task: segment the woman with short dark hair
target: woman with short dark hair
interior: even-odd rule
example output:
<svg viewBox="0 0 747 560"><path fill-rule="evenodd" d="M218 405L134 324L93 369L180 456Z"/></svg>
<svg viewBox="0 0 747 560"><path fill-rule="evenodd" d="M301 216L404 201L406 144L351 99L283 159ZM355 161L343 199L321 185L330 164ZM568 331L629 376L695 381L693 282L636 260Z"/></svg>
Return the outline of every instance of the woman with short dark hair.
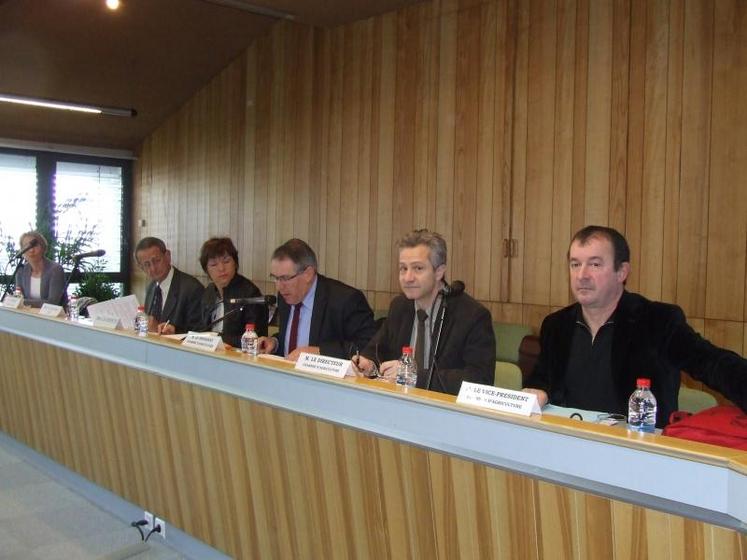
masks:
<svg viewBox="0 0 747 560"><path fill-rule="evenodd" d="M239 259L237 250L230 238L210 238L202 246L199 259L203 269L208 275L211 281L204 291L202 299L202 318L204 329L221 333L224 342L235 347L240 347L240 340L247 323L253 323L259 336L267 335L268 312L266 305L245 305L230 303L230 299L260 297L262 294L258 287L248 279L238 273Z"/></svg>

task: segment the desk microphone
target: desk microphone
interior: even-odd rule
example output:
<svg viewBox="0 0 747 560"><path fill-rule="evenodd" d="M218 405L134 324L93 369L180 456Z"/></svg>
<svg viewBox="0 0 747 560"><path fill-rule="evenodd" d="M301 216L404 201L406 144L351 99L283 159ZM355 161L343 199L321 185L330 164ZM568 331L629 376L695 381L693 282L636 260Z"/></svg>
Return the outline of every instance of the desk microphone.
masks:
<svg viewBox="0 0 747 560"><path fill-rule="evenodd" d="M266 305L271 306L276 304L277 299L275 295L264 295L266 296L261 296L246 298L231 298L227 301L231 304L248 305Z"/></svg>
<svg viewBox="0 0 747 560"><path fill-rule="evenodd" d="M106 251L102 249L92 251L75 255L73 258L76 262L86 258L96 257L100 257L105 255Z"/></svg>
<svg viewBox="0 0 747 560"><path fill-rule="evenodd" d="M28 245L22 250L12 257L11 261L12 260L20 259L26 252L39 245L39 241L36 239L32 239Z"/></svg>
<svg viewBox="0 0 747 560"><path fill-rule="evenodd" d="M464 292L465 288L465 283L459 280L455 280L450 284L445 284L443 288L440 290L440 294L444 297L451 297L459 295Z"/></svg>

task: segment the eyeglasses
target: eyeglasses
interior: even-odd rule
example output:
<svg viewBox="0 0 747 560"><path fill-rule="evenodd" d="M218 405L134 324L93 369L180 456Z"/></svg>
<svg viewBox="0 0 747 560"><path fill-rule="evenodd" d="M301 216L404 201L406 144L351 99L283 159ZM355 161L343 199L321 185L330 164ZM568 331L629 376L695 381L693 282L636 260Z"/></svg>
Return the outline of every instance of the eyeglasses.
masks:
<svg viewBox="0 0 747 560"><path fill-rule="evenodd" d="M149 260L143 261L138 264L144 270L148 270L155 266L160 265L163 261L163 256L156 256Z"/></svg>
<svg viewBox="0 0 747 560"><path fill-rule="evenodd" d="M278 283L285 283L289 282L297 277L303 273L307 269L305 268L292 275L288 275L276 276L270 273L269 277L273 282Z"/></svg>

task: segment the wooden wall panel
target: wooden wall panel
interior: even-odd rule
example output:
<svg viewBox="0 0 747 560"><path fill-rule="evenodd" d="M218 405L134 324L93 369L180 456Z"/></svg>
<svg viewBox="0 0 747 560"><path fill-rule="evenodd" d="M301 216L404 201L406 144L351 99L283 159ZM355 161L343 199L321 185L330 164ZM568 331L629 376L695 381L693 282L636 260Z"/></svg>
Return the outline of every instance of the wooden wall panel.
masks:
<svg viewBox="0 0 747 560"><path fill-rule="evenodd" d="M686 558L701 559L747 558L747 536L730 530L612 500L391 440L88 356L7 333L0 333L3 360L0 366L0 430L119 495L163 517L168 522L237 558L523 558Z"/></svg>
<svg viewBox="0 0 747 560"><path fill-rule="evenodd" d="M569 303L565 257L571 233L590 222L612 225L627 234L633 254L629 287L651 297L679 303L691 318L744 323L747 316L747 198L741 193L747 170L747 63L747 3L743 0L706 1L702 0L435 0L330 30L281 22L210 82L142 144L135 172L134 235L160 235L169 242L177 265L204 278L196 259L200 244L212 234L229 234L238 242L243 272L266 290L270 251L293 235L307 239L317 251L322 271L369 292L374 306L385 305L398 290L394 242L410 228L429 227L443 233L450 247L450 278L465 280L468 291L495 310L495 317L519 316L537 328L543 316L537 311ZM514 239L514 257L503 256L507 239ZM134 285L141 294L145 278L136 273Z"/></svg>

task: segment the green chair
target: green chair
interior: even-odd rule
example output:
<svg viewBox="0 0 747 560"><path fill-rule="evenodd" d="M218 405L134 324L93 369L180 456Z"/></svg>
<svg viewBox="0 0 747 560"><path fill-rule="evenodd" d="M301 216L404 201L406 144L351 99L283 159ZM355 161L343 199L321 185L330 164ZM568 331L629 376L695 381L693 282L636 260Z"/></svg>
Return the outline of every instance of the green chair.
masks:
<svg viewBox="0 0 747 560"><path fill-rule="evenodd" d="M496 360L500 362L509 362L517 365L519 358L519 348L523 338L527 335L532 333L532 329L527 325L508 323L498 323L494 322L493 327L496 340Z"/></svg>
<svg viewBox="0 0 747 560"><path fill-rule="evenodd" d="M522 375L521 371L517 365L512 363L497 361L495 367L495 378L494 385L504 389L521 390L522 386Z"/></svg>
<svg viewBox="0 0 747 560"><path fill-rule="evenodd" d="M681 386L679 393L679 410L689 412L693 414L702 410L716 406L718 404L716 398L712 395L704 391L683 386Z"/></svg>

